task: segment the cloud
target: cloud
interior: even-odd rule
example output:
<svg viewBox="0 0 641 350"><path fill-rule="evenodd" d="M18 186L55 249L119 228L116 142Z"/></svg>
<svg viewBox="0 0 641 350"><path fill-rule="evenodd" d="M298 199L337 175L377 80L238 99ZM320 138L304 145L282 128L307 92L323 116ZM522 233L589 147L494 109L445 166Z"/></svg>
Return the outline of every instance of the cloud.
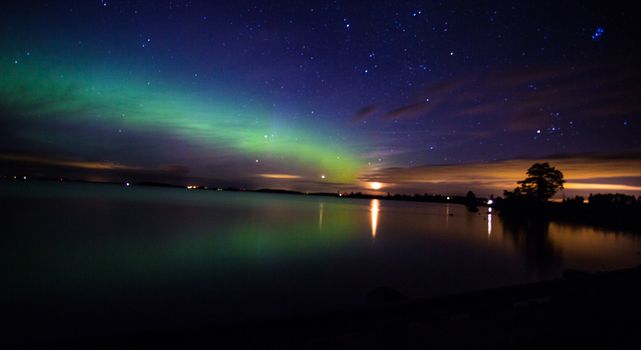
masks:
<svg viewBox="0 0 641 350"><path fill-rule="evenodd" d="M585 122L604 121L615 117L628 118L641 114L641 85L637 83L641 78L641 72L638 68L635 57L626 60L609 62L598 65L560 65L544 67L535 67L475 74L462 78L441 81L417 93L413 101L407 104L390 108L387 112L377 113L357 113L360 119L377 116L382 120L439 119L439 128L450 129L481 118L488 129L494 130L491 134L507 131L518 132L540 128L544 125L561 124L561 117L566 123L572 120Z"/></svg>
<svg viewBox="0 0 641 350"><path fill-rule="evenodd" d="M353 116L352 121L353 123L357 123L362 121L370 117L375 113L376 109L377 108L373 105L369 105L362 108Z"/></svg>
<svg viewBox="0 0 641 350"><path fill-rule="evenodd" d="M284 174L257 174L258 177L266 178L271 179L285 179L289 180L294 179L299 179L302 177L298 175Z"/></svg>
<svg viewBox="0 0 641 350"><path fill-rule="evenodd" d="M83 161L63 159L29 155L7 154L0 154L0 160L21 163L32 163L53 166L84 169L95 170L142 170L138 167L111 162L93 161Z"/></svg>
<svg viewBox="0 0 641 350"><path fill-rule="evenodd" d="M188 180L204 180L194 176L187 176L191 169L187 166L172 164L162 164L153 168L142 166L106 161L85 160L38 154L12 153L0 154L0 175L10 175L23 174L37 178L62 178L93 181L98 182L119 182L123 181L144 182L160 182L176 184L181 184Z"/></svg>
<svg viewBox="0 0 641 350"><path fill-rule="evenodd" d="M159 168L160 171L170 174L174 174L178 175L183 176L187 175L190 171L191 170L189 167L181 165L176 165L170 164L172 165L164 165Z"/></svg>
<svg viewBox="0 0 641 350"><path fill-rule="evenodd" d="M399 119L406 119L415 118L429 111L432 107L425 102L416 103L399 107L388 112L384 115L384 119L390 120Z"/></svg>

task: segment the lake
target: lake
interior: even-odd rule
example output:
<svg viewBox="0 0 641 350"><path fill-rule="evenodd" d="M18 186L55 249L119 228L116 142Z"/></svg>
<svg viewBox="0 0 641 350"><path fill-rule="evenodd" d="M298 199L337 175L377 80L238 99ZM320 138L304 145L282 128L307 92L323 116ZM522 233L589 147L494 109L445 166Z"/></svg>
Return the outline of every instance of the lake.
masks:
<svg viewBox="0 0 641 350"><path fill-rule="evenodd" d="M1 181L0 186L2 221L1 252L3 313L14 321L9 331L19 335L29 329L29 337L40 339L167 327L181 327L237 320L263 319L365 306L367 293L378 286L389 286L412 298L448 294L557 278L566 268L600 271L638 266L641 262L641 236L584 226L573 226L556 223L523 226L506 223L482 207L480 213L471 213L460 205L279 194L211 191L99 184Z"/></svg>

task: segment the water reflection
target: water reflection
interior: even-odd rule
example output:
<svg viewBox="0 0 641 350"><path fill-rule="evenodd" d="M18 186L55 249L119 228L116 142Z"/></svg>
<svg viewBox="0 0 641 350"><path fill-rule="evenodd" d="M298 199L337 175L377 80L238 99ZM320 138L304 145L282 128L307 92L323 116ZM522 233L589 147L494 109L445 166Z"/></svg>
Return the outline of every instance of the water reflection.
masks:
<svg viewBox="0 0 641 350"><path fill-rule="evenodd" d="M372 238L376 237L378 222L378 215L380 210L379 208L379 204L380 204L378 199L372 199L370 203L371 220L371 224Z"/></svg>
<svg viewBox="0 0 641 350"><path fill-rule="evenodd" d="M319 205L319 222L318 229L319 227L319 232L322 231L323 221L323 215L324 207L324 203L321 202Z"/></svg>
<svg viewBox="0 0 641 350"><path fill-rule="evenodd" d="M513 219L503 218L501 220L504 233L504 238L511 241L517 250L525 257L526 266L531 269L541 272L548 272L558 270L562 267L561 249L554 245L549 236L549 221L542 219Z"/></svg>
<svg viewBox="0 0 641 350"><path fill-rule="evenodd" d="M487 227L488 237L491 236L492 230L492 208L488 208L487 221Z"/></svg>
<svg viewBox="0 0 641 350"><path fill-rule="evenodd" d="M449 226L449 218L451 214L450 211L450 206L448 202L446 205L446 226ZM449 200L449 197L448 198Z"/></svg>
<svg viewBox="0 0 641 350"><path fill-rule="evenodd" d="M593 271L637 266L641 261L641 237L548 222L507 222L495 212L487 216L468 212L458 204L420 203L322 197L216 191L195 191L139 186L127 190L122 186L66 183L22 182L10 185L0 184L0 211L4 214L0 250L0 264L11 267L2 274L4 285L12 286L12 292L0 299L10 305L8 317L16 324L32 324L36 333L75 332L84 325L99 326L107 314L124 315L113 319L124 327L182 327L187 322L236 321L240 318L285 317L287 312L317 312L363 305L365 291L383 285L406 291L408 296L421 297L482 289L559 277L565 267ZM55 316L82 313L87 317L69 318L50 327ZM385 205L383 237L377 238L381 205ZM182 318L174 319L166 310L166 304L181 310ZM372 237L364 236L369 227ZM133 313L141 317L124 318Z"/></svg>

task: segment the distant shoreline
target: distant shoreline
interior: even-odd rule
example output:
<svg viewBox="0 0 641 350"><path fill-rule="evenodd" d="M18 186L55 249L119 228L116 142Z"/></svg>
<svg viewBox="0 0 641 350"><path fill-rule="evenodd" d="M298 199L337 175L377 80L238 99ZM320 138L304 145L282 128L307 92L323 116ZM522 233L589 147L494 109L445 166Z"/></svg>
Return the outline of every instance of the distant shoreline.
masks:
<svg viewBox="0 0 641 350"><path fill-rule="evenodd" d="M216 191L239 192L265 193L331 197L344 198L371 199L405 201L439 203L466 204L466 197L457 195L425 194L415 194L411 195L403 194L399 194L377 195L359 192L307 192L291 190L266 188L252 189L237 187L224 187L193 185L181 185L158 182L152 182L146 181L138 183L131 182L130 186L156 187L195 190ZM19 181L67 182L78 183L99 184L103 184L127 186L127 182L101 181L93 181L78 179L36 178L30 178L24 179L5 176L1 178L10 182ZM481 206L488 200L485 198L478 198L478 205Z"/></svg>
<svg viewBox="0 0 641 350"><path fill-rule="evenodd" d="M466 197L453 195L416 194L412 195L398 194L378 195L356 192L331 193L327 192L304 192L291 190L263 188L259 189L251 189L232 187L223 188L204 186L189 186L155 182L128 183L114 182L102 182L72 179L34 178L30 179L1 177L10 183L28 181L57 182L65 182L109 185L154 187L209 191L240 192L313 196L374 200L375 199L411 202L457 204L466 206L475 212L477 206L496 209L496 213L504 219L525 224L532 221L549 221L591 226L637 233L641 233L641 204L638 200L633 204L628 205L616 204L609 205L605 203L596 204L580 203L574 200L570 200L563 202L549 202L539 203L512 201L500 198L494 199L494 205L488 205L488 198L476 198L475 206L471 206Z"/></svg>

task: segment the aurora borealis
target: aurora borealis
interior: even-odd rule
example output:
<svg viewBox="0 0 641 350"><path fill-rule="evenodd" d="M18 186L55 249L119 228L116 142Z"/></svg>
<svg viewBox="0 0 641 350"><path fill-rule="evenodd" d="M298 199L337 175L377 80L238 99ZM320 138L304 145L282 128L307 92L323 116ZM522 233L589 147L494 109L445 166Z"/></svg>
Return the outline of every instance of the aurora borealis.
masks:
<svg viewBox="0 0 641 350"><path fill-rule="evenodd" d="M199 92L185 93L176 88L154 88L144 82L129 78L112 67L109 73L56 68L41 67L39 62L26 62L3 69L1 99L23 117L35 121L65 125L75 125L89 121L97 128L109 129L113 132L149 133L190 143L206 152L216 152L222 148L240 157L250 158L249 162L269 161L275 165L291 162L309 167L320 178L320 173L327 174L335 181L349 181L354 179L358 166L355 157L341 147L320 138L292 122L280 125L271 112L234 104L230 101L239 100L222 92ZM39 140L49 141L52 136L46 132L42 135L32 135Z"/></svg>
<svg viewBox="0 0 641 350"><path fill-rule="evenodd" d="M463 193L470 189L486 194L499 193L520 177L532 160L548 160L567 174L569 193L616 191L641 194L641 91L638 85L641 37L632 8L622 3L604 7L598 3L571 4L504 2L490 4L425 2L281 2L277 3L197 1L62 1L53 3L30 1L9 4L1 15L2 33L0 40L0 176L69 177L100 181L150 181L258 188L265 187L315 191L362 190L371 182L381 182L381 191Z"/></svg>

